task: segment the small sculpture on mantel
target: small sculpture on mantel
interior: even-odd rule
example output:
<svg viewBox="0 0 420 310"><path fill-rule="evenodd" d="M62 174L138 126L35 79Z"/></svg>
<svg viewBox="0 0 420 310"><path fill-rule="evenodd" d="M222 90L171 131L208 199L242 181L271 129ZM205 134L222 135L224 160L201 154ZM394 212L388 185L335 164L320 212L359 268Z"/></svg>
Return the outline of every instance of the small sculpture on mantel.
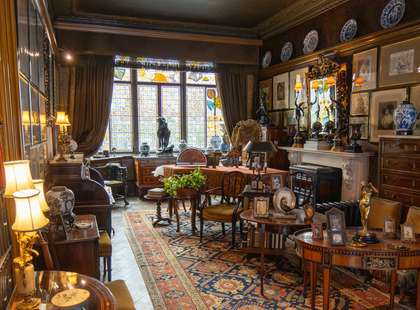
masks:
<svg viewBox="0 0 420 310"><path fill-rule="evenodd" d="M260 103L259 107L256 112L256 116L258 123L262 126L269 126L271 123L271 121L266 111L265 105L267 100L267 94L265 94L264 91L261 95L260 99Z"/></svg>

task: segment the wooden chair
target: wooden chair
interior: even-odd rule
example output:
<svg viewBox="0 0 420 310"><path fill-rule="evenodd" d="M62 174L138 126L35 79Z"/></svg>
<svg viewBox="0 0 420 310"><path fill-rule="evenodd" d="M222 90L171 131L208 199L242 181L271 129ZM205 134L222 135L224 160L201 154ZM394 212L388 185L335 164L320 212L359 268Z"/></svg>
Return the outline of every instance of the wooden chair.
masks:
<svg viewBox="0 0 420 310"><path fill-rule="evenodd" d="M188 148L184 150L178 155L178 156L176 160L176 165L187 165L202 166L206 166L207 164L207 158L204 153L200 149L194 148Z"/></svg>
<svg viewBox="0 0 420 310"><path fill-rule="evenodd" d="M104 185L109 186L112 190L115 200L123 200L126 207L129 203L127 200L128 189L127 178L127 167L122 166L118 163L108 163L104 166L96 167L95 169L100 172L104 180Z"/></svg>
<svg viewBox="0 0 420 310"><path fill-rule="evenodd" d="M221 188L216 188L206 191L205 199L199 210L200 220L200 243L202 241L204 221L211 221L220 222L222 226L222 232L225 236L225 223L232 223L232 248L235 244L236 224L239 219L239 215L243 209L243 204L242 193L246 184L247 180L246 176L240 172L234 171L223 175ZM220 203L212 205L211 202L211 196L215 193L221 193ZM240 227L242 233L242 226L241 228Z"/></svg>

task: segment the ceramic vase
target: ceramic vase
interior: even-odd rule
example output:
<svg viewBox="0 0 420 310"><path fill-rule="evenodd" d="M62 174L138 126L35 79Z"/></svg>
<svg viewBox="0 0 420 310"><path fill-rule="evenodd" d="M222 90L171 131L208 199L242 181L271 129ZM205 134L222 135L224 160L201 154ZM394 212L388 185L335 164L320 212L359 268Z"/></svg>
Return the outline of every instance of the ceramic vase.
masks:
<svg viewBox="0 0 420 310"><path fill-rule="evenodd" d="M210 140L210 144L214 150L219 150L222 143L222 138L220 136L216 135L212 136Z"/></svg>
<svg viewBox="0 0 420 310"><path fill-rule="evenodd" d="M147 142L143 142L140 147L140 152L142 156L148 156L150 151L150 147Z"/></svg>
<svg viewBox="0 0 420 310"><path fill-rule="evenodd" d="M187 149L188 146L185 140L181 139L178 145L179 152L181 152L186 149Z"/></svg>
<svg viewBox="0 0 420 310"><path fill-rule="evenodd" d="M416 124L417 116L417 112L415 106L407 100L405 100L394 110L394 118L395 130L397 135L412 135Z"/></svg>
<svg viewBox="0 0 420 310"><path fill-rule="evenodd" d="M74 221L74 216L73 210L75 202L75 198L74 194L71 190L64 186L55 186L48 191L46 195L46 199L47 203L50 208L50 216L54 218L60 217L60 214L67 225L71 225Z"/></svg>

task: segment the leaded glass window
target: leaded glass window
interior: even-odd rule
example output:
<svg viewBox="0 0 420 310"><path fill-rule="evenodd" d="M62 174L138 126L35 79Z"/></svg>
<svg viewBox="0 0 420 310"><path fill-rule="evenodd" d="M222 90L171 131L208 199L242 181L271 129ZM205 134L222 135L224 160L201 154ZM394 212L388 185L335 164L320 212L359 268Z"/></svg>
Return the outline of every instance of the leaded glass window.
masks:
<svg viewBox="0 0 420 310"><path fill-rule="evenodd" d="M214 73L196 72L186 72L186 80L187 84L191 84L208 85L215 85L216 83L215 79L215 75Z"/></svg>
<svg viewBox="0 0 420 310"><path fill-rule="evenodd" d="M162 115L166 120L171 133L169 144L173 144L177 145L180 140L181 136L181 117L180 94L180 86L162 86L161 91Z"/></svg>
<svg viewBox="0 0 420 310"><path fill-rule="evenodd" d="M137 92L138 100L137 98L138 108L138 123L139 133L138 131L139 145L145 142L147 142L152 149L156 149L158 145L157 144L157 128L158 106L158 85L137 85Z"/></svg>
<svg viewBox="0 0 420 310"><path fill-rule="evenodd" d="M131 71L129 68L117 67L114 70L114 81L130 81L131 77Z"/></svg>
<svg viewBox="0 0 420 310"><path fill-rule="evenodd" d="M137 70L138 74L137 73L137 78L138 82L163 83L180 83L180 72L178 71L167 71L151 69L146 69L142 68Z"/></svg>
<svg viewBox="0 0 420 310"><path fill-rule="evenodd" d="M195 147L202 148L206 147L206 129L204 125L206 120L206 110L204 102L205 94L205 87L187 86L186 91L186 103L187 125L187 141L188 145Z"/></svg>
<svg viewBox="0 0 420 310"><path fill-rule="evenodd" d="M111 138L111 148L115 148L117 151L124 152L130 152L133 150L132 139L132 116L131 93L130 84L114 83L109 127Z"/></svg>

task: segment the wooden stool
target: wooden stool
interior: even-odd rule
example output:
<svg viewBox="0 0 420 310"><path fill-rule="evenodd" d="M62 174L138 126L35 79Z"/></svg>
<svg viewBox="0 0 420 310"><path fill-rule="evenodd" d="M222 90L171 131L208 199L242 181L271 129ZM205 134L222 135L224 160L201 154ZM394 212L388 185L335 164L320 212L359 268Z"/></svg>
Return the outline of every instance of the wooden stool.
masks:
<svg viewBox="0 0 420 310"><path fill-rule="evenodd" d="M108 277L108 281L111 281L111 274L112 270L111 266L112 250L112 242L108 232L104 231L100 231L99 246L99 257L103 257L103 275L105 280L105 277L106 273Z"/></svg>

